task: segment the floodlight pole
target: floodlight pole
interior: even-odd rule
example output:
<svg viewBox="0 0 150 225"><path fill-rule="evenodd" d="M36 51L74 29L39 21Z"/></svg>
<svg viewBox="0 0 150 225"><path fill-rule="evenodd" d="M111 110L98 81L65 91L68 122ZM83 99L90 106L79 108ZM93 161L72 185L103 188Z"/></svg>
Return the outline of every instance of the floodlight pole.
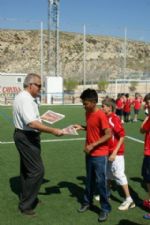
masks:
<svg viewBox="0 0 150 225"><path fill-rule="evenodd" d="M43 70L44 72L43 67L43 23L41 20L41 25L40 40L40 47L41 49L40 54L41 68L40 67L41 72L40 70L41 76L41 82L43 89L42 87L41 94L41 100L43 98L43 94L44 82L44 76L43 72L44 74Z"/></svg>
<svg viewBox="0 0 150 225"><path fill-rule="evenodd" d="M41 60L40 59L41 63L41 82L43 87L43 75L44 77L43 70L43 23L41 20L41 33L40 37L41 35L40 40L40 47L41 45L40 49L41 47L41 52L40 56Z"/></svg>
<svg viewBox="0 0 150 225"><path fill-rule="evenodd" d="M86 84L86 27L84 23L83 30L83 90L85 90Z"/></svg>
<svg viewBox="0 0 150 225"><path fill-rule="evenodd" d="M124 31L124 68L123 66L124 70L123 72L124 80L124 93L125 91L125 84L126 70L126 65L127 63L126 62L127 58L126 60L127 56L127 28L125 28Z"/></svg>
<svg viewBox="0 0 150 225"><path fill-rule="evenodd" d="M49 75L51 75L58 76L59 74L59 4L60 0L48 0L48 62L47 71Z"/></svg>

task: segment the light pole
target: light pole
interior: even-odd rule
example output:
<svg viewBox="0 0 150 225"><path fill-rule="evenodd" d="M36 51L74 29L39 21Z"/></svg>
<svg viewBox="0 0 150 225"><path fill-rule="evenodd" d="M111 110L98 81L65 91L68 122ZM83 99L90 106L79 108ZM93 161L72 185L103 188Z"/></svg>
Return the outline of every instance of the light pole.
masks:
<svg viewBox="0 0 150 225"><path fill-rule="evenodd" d="M126 72L126 68L127 60L126 62L127 58L127 28L125 28L124 33L124 62L123 71L124 85L124 94L125 92L125 82Z"/></svg>
<svg viewBox="0 0 150 225"><path fill-rule="evenodd" d="M47 71L48 75L52 75L57 76L59 75L59 6L60 0L48 0L48 62Z"/></svg>
<svg viewBox="0 0 150 225"><path fill-rule="evenodd" d="M83 90L85 90L86 84L86 27L84 24L83 29Z"/></svg>

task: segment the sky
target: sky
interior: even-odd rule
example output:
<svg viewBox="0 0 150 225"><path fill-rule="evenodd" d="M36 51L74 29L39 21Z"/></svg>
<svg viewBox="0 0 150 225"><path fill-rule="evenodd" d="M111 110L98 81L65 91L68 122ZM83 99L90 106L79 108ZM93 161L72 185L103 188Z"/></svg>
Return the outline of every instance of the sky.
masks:
<svg viewBox="0 0 150 225"><path fill-rule="evenodd" d="M83 26L85 25L86 29L86 33L97 34L101 35L121 36L125 36L125 29L127 37L138 40L143 41L150 41L150 0L60 0L60 30L66 31L77 32L83 33ZM27 29L31 27L38 28L40 27L40 21L43 21L44 27L47 30L48 6L48 0L0 0L0 28L12 28Z"/></svg>

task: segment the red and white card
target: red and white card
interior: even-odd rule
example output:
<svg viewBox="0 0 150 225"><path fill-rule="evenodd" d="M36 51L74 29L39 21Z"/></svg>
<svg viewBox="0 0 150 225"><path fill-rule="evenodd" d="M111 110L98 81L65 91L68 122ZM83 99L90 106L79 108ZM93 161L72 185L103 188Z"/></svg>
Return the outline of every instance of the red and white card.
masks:
<svg viewBox="0 0 150 225"><path fill-rule="evenodd" d="M52 124L53 124L58 121L64 118L65 116L65 115L58 113L57 113L53 111L50 110L46 111L42 116L41 114L41 119L45 122Z"/></svg>
<svg viewBox="0 0 150 225"><path fill-rule="evenodd" d="M74 127L75 126L71 125L65 128L63 128L63 134L70 135L78 135L78 133Z"/></svg>

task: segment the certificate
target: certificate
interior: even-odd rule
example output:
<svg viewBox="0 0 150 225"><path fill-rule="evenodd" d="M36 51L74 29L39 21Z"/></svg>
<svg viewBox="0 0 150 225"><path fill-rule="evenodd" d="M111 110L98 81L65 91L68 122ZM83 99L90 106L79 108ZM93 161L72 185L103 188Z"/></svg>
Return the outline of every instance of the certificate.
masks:
<svg viewBox="0 0 150 225"><path fill-rule="evenodd" d="M57 113L53 111L50 110L46 111L42 116L41 114L41 119L45 122L52 124L64 118L65 116L65 115L58 113Z"/></svg>
<svg viewBox="0 0 150 225"><path fill-rule="evenodd" d="M65 128L63 128L63 134L72 135L78 135L78 133L74 127L75 126L71 125Z"/></svg>

